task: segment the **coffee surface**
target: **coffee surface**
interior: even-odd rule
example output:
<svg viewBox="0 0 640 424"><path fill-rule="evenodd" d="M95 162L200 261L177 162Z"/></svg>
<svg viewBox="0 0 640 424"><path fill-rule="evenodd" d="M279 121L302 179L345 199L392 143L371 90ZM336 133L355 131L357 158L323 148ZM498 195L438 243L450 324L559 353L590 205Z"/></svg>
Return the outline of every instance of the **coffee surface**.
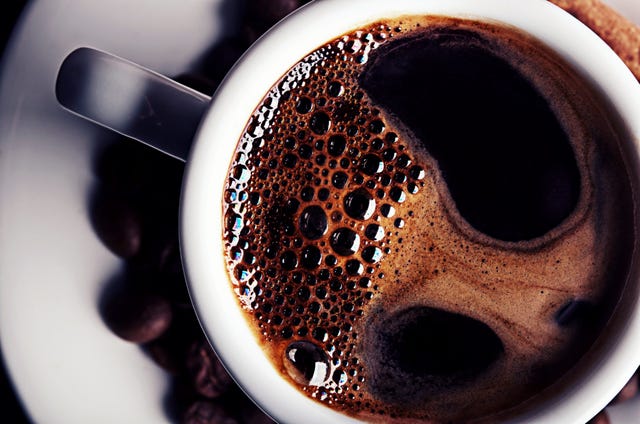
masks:
<svg viewBox="0 0 640 424"><path fill-rule="evenodd" d="M619 149L625 139L590 86L545 47L514 29L487 23L437 17L408 17L352 31L309 54L280 79L258 106L238 144L225 187L223 240L231 284L267 355L281 373L307 395L335 409L371 421L398 422L420 420L463 422L509 411L561 378L592 344L608 318L625 283L634 241L633 204L628 172Z"/></svg>

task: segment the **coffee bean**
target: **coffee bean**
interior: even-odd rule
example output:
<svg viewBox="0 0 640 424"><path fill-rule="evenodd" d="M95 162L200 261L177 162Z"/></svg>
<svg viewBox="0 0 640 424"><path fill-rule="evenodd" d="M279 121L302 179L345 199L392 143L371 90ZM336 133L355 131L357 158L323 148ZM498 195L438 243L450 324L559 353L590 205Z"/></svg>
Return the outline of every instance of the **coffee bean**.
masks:
<svg viewBox="0 0 640 424"><path fill-rule="evenodd" d="M144 156L148 155L151 149L136 141L122 137L115 142L107 146L98 156L94 167L96 175L104 186L115 192L123 194L129 194L138 192L142 186L148 183L151 171L147 166L149 162L144 160Z"/></svg>
<svg viewBox="0 0 640 424"><path fill-rule="evenodd" d="M226 392L233 386L234 382L226 371L214 352L206 340L203 338L192 344L187 354L186 363L187 370L196 391L203 396L210 398L216 398Z"/></svg>
<svg viewBox="0 0 640 424"><path fill-rule="evenodd" d="M227 73L244 52L249 45L245 40L239 37L230 37L223 40L206 53L201 65L202 71L211 79L215 81L221 81Z"/></svg>
<svg viewBox="0 0 640 424"><path fill-rule="evenodd" d="M105 301L103 309L103 317L108 327L117 335L125 340L137 343L145 343L157 338L166 331L172 320L172 310L169 301L165 298L150 291L129 287L120 290Z"/></svg>
<svg viewBox="0 0 640 424"><path fill-rule="evenodd" d="M248 0L247 5L247 15L251 22L258 22L270 26L274 24L280 20L300 6L300 0Z"/></svg>
<svg viewBox="0 0 640 424"><path fill-rule="evenodd" d="M184 349L180 349L181 345L173 338L162 336L144 345L144 349L158 366L162 368L170 374L177 375L183 370L184 366L183 362L184 354Z"/></svg>
<svg viewBox="0 0 640 424"><path fill-rule="evenodd" d="M239 412L239 417L244 424L274 424L276 423L243 393L239 391L235 397L236 408Z"/></svg>
<svg viewBox="0 0 640 424"><path fill-rule="evenodd" d="M242 27L240 34L242 38L248 46L252 44L264 33L265 29L262 25L257 26L249 22L245 22Z"/></svg>
<svg viewBox="0 0 640 424"><path fill-rule="evenodd" d="M223 406L218 403L205 400L198 400L191 404L182 418L181 423L186 424L238 424L238 422Z"/></svg>
<svg viewBox="0 0 640 424"><path fill-rule="evenodd" d="M98 156L94 167L96 175L102 184L111 191L121 194L130 199L135 200L137 195L144 194L147 188L155 186L164 187L168 181L178 178L178 184L181 180L181 174L184 166L181 162L177 161L154 149L136 141L122 136L115 142L107 146Z"/></svg>
<svg viewBox="0 0 640 424"><path fill-rule="evenodd" d="M184 276L180 254L177 239L167 243L163 249L159 253L158 269L160 274L158 280L158 289L176 306L189 309L192 307L190 297L187 288L187 284Z"/></svg>
<svg viewBox="0 0 640 424"><path fill-rule="evenodd" d="M609 418L606 412L602 411L599 413L586 424L609 424L610 422Z"/></svg>
<svg viewBox="0 0 640 424"><path fill-rule="evenodd" d="M134 256L140 249L142 238L142 226L138 212L132 205L120 197L106 192L101 192L94 200L91 206L91 219L95 232L106 247L120 257L127 258Z"/></svg>

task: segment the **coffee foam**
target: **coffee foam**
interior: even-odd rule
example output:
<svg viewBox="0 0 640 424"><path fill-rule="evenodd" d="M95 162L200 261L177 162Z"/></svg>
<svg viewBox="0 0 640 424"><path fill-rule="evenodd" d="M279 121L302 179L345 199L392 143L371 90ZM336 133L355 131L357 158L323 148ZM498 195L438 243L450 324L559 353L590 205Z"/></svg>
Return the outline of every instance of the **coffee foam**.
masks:
<svg viewBox="0 0 640 424"><path fill-rule="evenodd" d="M626 176L618 148L619 141L583 81L547 49L513 29L455 19L421 17L376 24L337 39L306 57L276 84L251 118L230 168L225 197L225 246L228 269L235 291L264 348L280 371L311 397L337 409L373 421L464 420L511 408L546 386L592 342L592 335L584 342L584 328L557 325L558 311L576 299L601 304L606 289L618 292L626 274L630 241L608 225L616 220L631 222ZM493 53L512 52L505 59L536 85L558 117L572 143L581 177L581 192L575 211L553 230L535 239L517 242L498 241L473 229L458 212L436 161L392 115L378 108L358 86L358 77L379 46L407 34L420 35L438 26L472 31L490 42ZM459 314L486 324L497 336L504 347L498 359L480 373L464 379L463 384L428 381L405 397L396 395L412 376L399 372L393 377L376 355L380 347L378 326L404 310L427 307ZM300 372L293 375L285 353L293 341L309 341L326 353L327 376L309 375L310 384L301 384Z"/></svg>

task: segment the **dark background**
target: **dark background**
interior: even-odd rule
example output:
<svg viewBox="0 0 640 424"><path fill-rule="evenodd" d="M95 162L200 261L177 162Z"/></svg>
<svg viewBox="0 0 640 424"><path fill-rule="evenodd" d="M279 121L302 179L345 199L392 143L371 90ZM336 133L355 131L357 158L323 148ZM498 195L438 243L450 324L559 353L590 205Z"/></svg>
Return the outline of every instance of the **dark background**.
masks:
<svg viewBox="0 0 640 424"><path fill-rule="evenodd" d="M7 375L5 367L4 360L0 358L0 421L13 424L21 424L29 422L26 415L17 398ZM0 54L4 57L4 50L7 42L27 0L4 0L0 5Z"/></svg>

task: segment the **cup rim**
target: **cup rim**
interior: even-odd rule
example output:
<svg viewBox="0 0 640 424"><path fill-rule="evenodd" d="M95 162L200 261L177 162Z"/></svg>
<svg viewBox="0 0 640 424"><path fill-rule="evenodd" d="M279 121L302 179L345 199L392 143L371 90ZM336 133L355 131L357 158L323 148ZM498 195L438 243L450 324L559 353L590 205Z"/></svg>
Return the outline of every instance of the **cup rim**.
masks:
<svg viewBox="0 0 640 424"><path fill-rule="evenodd" d="M279 23L252 46L235 65L217 91L198 131L188 159L183 186L180 215L180 241L189 291L198 317L206 335L226 368L247 394L276 421L288 423L362 422L313 401L285 380L262 350L240 307L227 276L223 255L222 230L223 220L222 211L223 185L236 144L255 108L276 81L304 56L327 42L349 31L380 19L408 15L430 14L489 21L515 26L550 47L604 92L634 139L633 152L636 158L640 149L640 85L617 55L593 32L569 14L545 0L529 0L517 2L506 0L420 0L349 0L316 0L299 9ZM606 360L596 363L591 371L558 398L508 421L512 423L585 423L609 402L640 364L640 303L636 295L628 319Z"/></svg>

